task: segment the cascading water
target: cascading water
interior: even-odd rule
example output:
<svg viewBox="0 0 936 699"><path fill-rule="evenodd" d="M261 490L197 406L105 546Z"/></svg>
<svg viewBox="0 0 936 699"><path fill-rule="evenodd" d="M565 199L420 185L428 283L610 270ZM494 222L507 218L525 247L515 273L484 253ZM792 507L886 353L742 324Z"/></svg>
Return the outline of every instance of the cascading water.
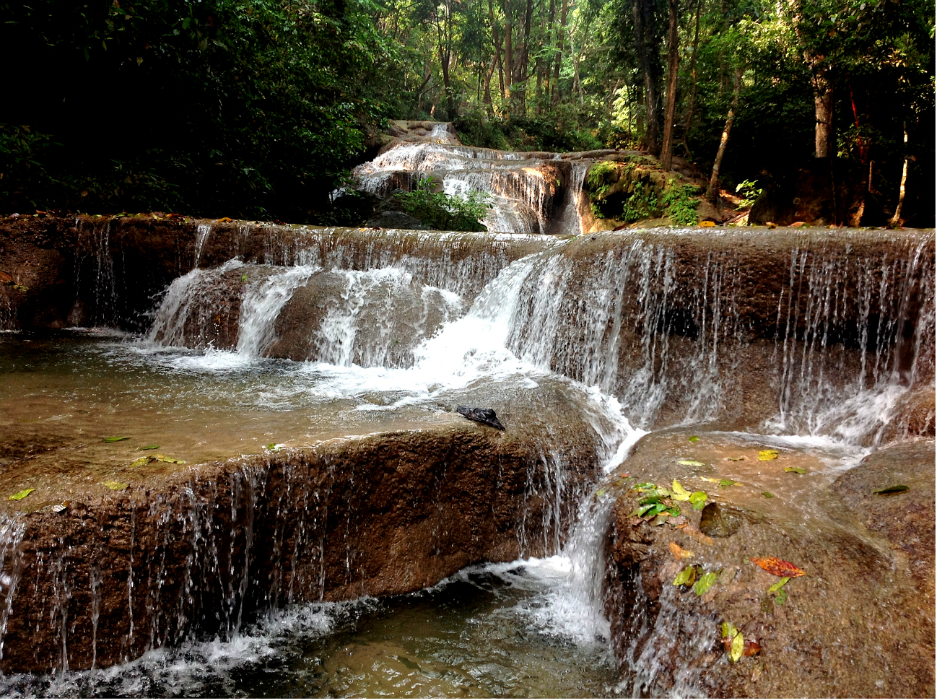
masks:
<svg viewBox="0 0 936 699"><path fill-rule="evenodd" d="M533 254L509 256L510 239L493 237L483 252L471 253L470 237L414 234L297 231L286 244L270 233L260 254L244 232L227 251L240 257L203 270L197 263L219 258L213 229L197 230L194 270L176 279L165 293L144 341L107 350L105 377L115 365L164 375L182 366L197 388L166 387L142 412L171 405L181 413L192 395L210 410L226 384L243 383L243 410L256 413L278 403L286 413L374 416L375 429L400 415L420 427L430 423L440 404L449 411L459 403L533 406L525 413L501 412L510 440L535 418L545 423L519 489L524 506L513 523L520 561L469 568L425 595L444 598L447 590L494 588L511 600L467 622L488 629L509 616L519 636L554 639L610 666L610 627L602 612L603 553L613 499L599 473L614 473L646 428L704 422L779 435L830 439L855 451L882 441L906 395L931 385L933 373L934 271L929 238L909 235L883 256L849 257L819 234L789 231L779 284L773 281L778 257L757 257L775 232L750 232L704 246L688 231L611 234L538 244ZM265 458L238 465L221 479L192 479L172 498L156 494L129 507L130 570L121 592L131 619L122 658L150 653L118 669L60 673L60 683L41 686L48 694L107 693L235 693L237 673L264 675L279 662L306 663L301 646L339 634L348 606L308 605L300 601L322 599L337 574L348 594L364 594L366 553L356 541L366 527L356 508L369 476L337 461L314 473L301 458L277 465L278 437L289 431L280 424L265 443ZM97 637L106 616L106 568L76 580L73 560L63 551L40 561L56 592L50 623L66 670L77 616L86 613L94 630L90 664L98 664L103 651ZM20 519L0 519L0 645L22 581L17 557L23 530ZM570 404L589 437L597 477L576 480L568 464L567 436L547 413ZM434 555L442 555L447 526L444 505L453 470L444 462L430 475L435 489L423 504L437 514L430 535ZM466 149L464 173L500 173L484 161L509 161ZM412 147L413 157L448 159L457 146ZM511 691L506 669L493 680L478 669L486 693ZM9 693L36 693L29 677L18 676L1 685ZM596 694L615 693L615 684L592 678L577 688ZM202 683L187 658L220 666ZM182 563L172 567L166 551L185 545ZM340 550L339 574L326 561L329 548ZM580 188L585 169L575 164L571 183ZM419 246L437 245L444 253L419 256ZM123 392L143 401L146 392L133 385ZM144 554L144 543L156 541L160 556ZM406 653L387 650L395 668ZM75 606L86 585L88 610ZM643 667L659 662L648 646ZM115 278L102 272L102 290ZM403 145L386 153L404 157Z"/></svg>
<svg viewBox="0 0 936 699"><path fill-rule="evenodd" d="M582 185L587 166L582 163L574 163L568 169L572 176L566 184L564 196L559 196L562 176L553 154L537 153L529 155L462 146L452 136L447 139L434 138L435 130L426 143L399 143L371 162L355 167L354 174L358 189L380 197L386 197L395 189L412 189L416 180L432 176L447 195L465 198L472 191L486 193L490 198L491 209L482 222L489 231L535 234L554 232L577 234L581 232L580 215ZM559 222L558 229L550 223L554 220Z"/></svg>

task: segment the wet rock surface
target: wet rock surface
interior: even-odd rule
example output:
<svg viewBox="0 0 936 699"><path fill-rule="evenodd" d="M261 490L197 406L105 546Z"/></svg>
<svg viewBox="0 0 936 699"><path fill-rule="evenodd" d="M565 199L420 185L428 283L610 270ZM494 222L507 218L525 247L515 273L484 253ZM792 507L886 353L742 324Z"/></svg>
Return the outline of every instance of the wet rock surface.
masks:
<svg viewBox="0 0 936 699"><path fill-rule="evenodd" d="M476 422L489 426L502 431L506 429L497 416L494 410L485 408L472 408L464 406L457 406L457 412L467 419Z"/></svg>
<svg viewBox="0 0 936 699"><path fill-rule="evenodd" d="M559 382L499 398L496 405L515 427L508 434L468 422L453 412L414 410L409 429L360 428L370 434L348 437L324 437L309 447L271 445L260 454L207 463L185 463L182 449L159 449L181 459L132 464L129 459L154 453L113 445L68 432L68 425L37 429L24 444L1 452L0 493L14 493L28 485L36 490L22 501L0 500L4 526L18 527L15 549L2 551L4 568L17 571L15 588L3 589L9 607L1 666L5 672L102 667L134 658L147 650L191 638L230 637L258 612L290 602L345 599L405 593L427 587L472 563L548 554L547 542L561 540L558 522L571 522L584 489L595 480L597 435L583 423L568 388ZM484 387L465 390L465 401L484 401ZM542 417L544 410L562 419L559 427ZM554 462L551 451L562 444L562 463ZM554 497L560 472L564 483L561 498ZM48 504L65 504L58 512Z"/></svg>
<svg viewBox="0 0 936 699"><path fill-rule="evenodd" d="M690 690L716 696L931 696L934 690L932 597L920 585L932 585L932 547L925 552L923 532L933 533L933 485L922 474L932 478L933 442L884 450L837 480L819 456L780 446L775 460L759 461L759 452L769 447L737 436L699 432L699 441L690 443L688 430L645 436L625 465L630 477L618 474L612 533L608 546L610 565L606 608L612 619L617 657L636 671L635 686L655 695ZM740 513L737 530L728 538L707 537L701 530L700 513L679 502L684 520L656 526L631 516L641 496L632 486L647 481L669 488L675 478L688 490L702 490L722 508ZM920 500L911 517L903 518L891 501L867 494L867 488L897 478L912 481ZM721 623L730 622L763 648L759 654L731 663L721 642ZM782 580L749 560L766 556L788 561L807 572L783 585L783 598L769 589ZM701 594L672 585L681 570L692 563L718 575L710 589ZM920 546L911 543L896 555L885 537L864 525L865 520L901 539L912 538L907 523L916 528ZM920 570L929 570L929 580L921 579Z"/></svg>

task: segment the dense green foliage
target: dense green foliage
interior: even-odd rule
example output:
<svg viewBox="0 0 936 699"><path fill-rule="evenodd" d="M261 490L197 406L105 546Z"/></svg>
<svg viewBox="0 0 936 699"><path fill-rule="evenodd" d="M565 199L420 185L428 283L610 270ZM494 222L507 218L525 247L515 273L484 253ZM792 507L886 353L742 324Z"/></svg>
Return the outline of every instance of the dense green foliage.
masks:
<svg viewBox="0 0 936 699"><path fill-rule="evenodd" d="M932 225L934 178L934 11L925 0L569 0L98 0L70 3L37 0L28 4L2 3L0 54L8 67L0 117L0 211L55 207L92 211L171 209L199 215L281 218L296 221L326 220L329 191L342 172L365 156L365 138L387 118L452 120L467 144L521 150L567 151L611 147L641 148L687 159L703 173L711 170L730 108L735 119L719 174L729 192L747 180L762 188L771 177L826 155L844 161L842 172L861 173L881 210L894 211L905 157L909 164L905 213L917 224ZM669 150L664 142L665 124L673 126Z"/></svg>
<svg viewBox="0 0 936 699"><path fill-rule="evenodd" d="M399 191L395 195L404 212L423 222L435 230L464 231L485 231L486 227L479 222L489 210L488 195L478 191L472 191L464 198L447 195L443 192L436 192L434 177L418 179L412 191L407 192Z"/></svg>
<svg viewBox="0 0 936 699"><path fill-rule="evenodd" d="M326 198L332 179L363 146L366 126L384 115L378 99L394 60L394 45L375 29L364 0L316 3L257 0L123 0L99 0L85 4L36 0L28 5L3 3L3 65L18 67L8 75L6 106L0 120L0 194L4 209L57 206L89 211L164 209L218 216L309 218Z"/></svg>

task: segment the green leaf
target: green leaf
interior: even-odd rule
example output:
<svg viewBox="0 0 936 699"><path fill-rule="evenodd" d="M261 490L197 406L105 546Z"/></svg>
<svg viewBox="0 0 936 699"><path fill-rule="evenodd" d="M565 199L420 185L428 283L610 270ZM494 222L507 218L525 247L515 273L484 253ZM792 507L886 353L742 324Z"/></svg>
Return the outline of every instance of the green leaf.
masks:
<svg viewBox="0 0 936 699"><path fill-rule="evenodd" d="M785 589L780 589L774 599L775 603L779 606L783 605L787 600L787 593Z"/></svg>
<svg viewBox="0 0 936 699"><path fill-rule="evenodd" d="M737 628L733 624L729 622L723 622L721 626L722 637L730 639L734 637L738 632Z"/></svg>
<svg viewBox="0 0 936 699"><path fill-rule="evenodd" d="M640 483L636 485L633 488L639 491L654 489L656 488L656 485L652 483Z"/></svg>
<svg viewBox="0 0 936 699"><path fill-rule="evenodd" d="M905 485L896 485L878 490L873 491L874 494L885 495L897 494L899 493L908 491L909 487Z"/></svg>
<svg viewBox="0 0 936 699"><path fill-rule="evenodd" d="M180 464L185 464L185 461L163 455L158 454L154 457L150 457L158 461L167 463Z"/></svg>
<svg viewBox="0 0 936 699"><path fill-rule="evenodd" d="M131 437L123 436L115 436L111 437L102 438L105 443L114 443L129 440Z"/></svg>
<svg viewBox="0 0 936 699"><path fill-rule="evenodd" d="M707 498L707 494L703 491L695 491L690 495L688 499L694 510L701 510L705 505Z"/></svg>
<svg viewBox="0 0 936 699"><path fill-rule="evenodd" d="M789 577L783 577L780 581L771 586L768 591L772 593L778 592L790 579Z"/></svg>
<svg viewBox="0 0 936 699"><path fill-rule="evenodd" d="M693 467L703 467L707 464L696 460L688 459L681 459L676 461L678 464Z"/></svg>
<svg viewBox="0 0 936 699"><path fill-rule="evenodd" d="M672 517L679 517L681 514L680 508L679 508L675 506L671 506L667 510Z"/></svg>
<svg viewBox="0 0 936 699"><path fill-rule="evenodd" d="M694 435L689 438L689 441L693 443L696 442L698 442L700 438L699 437Z"/></svg>
<svg viewBox="0 0 936 699"><path fill-rule="evenodd" d="M161 445L148 445L139 448L140 451L153 450L159 449Z"/></svg>
<svg viewBox="0 0 936 699"><path fill-rule="evenodd" d="M744 647L744 638L742 632L737 632L737 634L733 637L730 648L729 657L732 662L738 662L743 655Z"/></svg>
<svg viewBox="0 0 936 699"><path fill-rule="evenodd" d="M719 488L728 488L737 483L736 481L729 479L720 479L719 482Z"/></svg>
<svg viewBox="0 0 936 699"><path fill-rule="evenodd" d="M795 473L799 474L803 474L808 473L806 469L799 467L785 467L784 471L787 472Z"/></svg>
<svg viewBox="0 0 936 699"><path fill-rule="evenodd" d="M676 577L673 582L673 586L681 586L690 584L690 578L694 578L694 566L690 565L684 568Z"/></svg>
<svg viewBox="0 0 936 699"><path fill-rule="evenodd" d="M680 481L674 479L672 485L673 495L673 499L677 501L689 501L691 496L690 492L685 489L679 482Z"/></svg>
<svg viewBox="0 0 936 699"><path fill-rule="evenodd" d="M771 493L767 491L764 491L761 493L763 497L767 498L769 498L767 499L776 497Z"/></svg>
<svg viewBox="0 0 936 699"><path fill-rule="evenodd" d="M131 463L130 466L132 468L148 464L151 461L155 460L155 457L147 455L138 458Z"/></svg>
<svg viewBox="0 0 936 699"><path fill-rule="evenodd" d="M604 496L607 492L607 490L605 489L599 489L595 494L595 498L600 498Z"/></svg>
<svg viewBox="0 0 936 699"><path fill-rule="evenodd" d="M19 501L27 497L30 493L34 492L35 488L27 488L9 496L9 500Z"/></svg>
<svg viewBox="0 0 936 699"><path fill-rule="evenodd" d="M102 485L112 490L118 491L125 490L128 486L128 484L124 482L114 481L106 481L101 483Z"/></svg>
<svg viewBox="0 0 936 699"><path fill-rule="evenodd" d="M719 577L719 571L715 571L704 574L694 585L692 589L699 598L707 592Z"/></svg>
<svg viewBox="0 0 936 699"><path fill-rule="evenodd" d="M779 454L779 450L769 449L758 451L758 460L763 461L768 461L773 460L778 458Z"/></svg>

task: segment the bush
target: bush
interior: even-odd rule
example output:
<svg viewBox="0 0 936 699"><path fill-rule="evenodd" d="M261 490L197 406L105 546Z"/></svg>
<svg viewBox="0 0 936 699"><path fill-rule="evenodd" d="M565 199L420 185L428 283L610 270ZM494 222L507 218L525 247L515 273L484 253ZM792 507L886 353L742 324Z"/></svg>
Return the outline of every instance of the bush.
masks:
<svg viewBox="0 0 936 699"><path fill-rule="evenodd" d="M404 212L418 219L436 230L469 231L487 231L486 227L479 222L490 209L488 193L472 190L465 199L447 195L442 192L434 192L435 180L431 176L417 181L412 192L397 192L396 196Z"/></svg>

